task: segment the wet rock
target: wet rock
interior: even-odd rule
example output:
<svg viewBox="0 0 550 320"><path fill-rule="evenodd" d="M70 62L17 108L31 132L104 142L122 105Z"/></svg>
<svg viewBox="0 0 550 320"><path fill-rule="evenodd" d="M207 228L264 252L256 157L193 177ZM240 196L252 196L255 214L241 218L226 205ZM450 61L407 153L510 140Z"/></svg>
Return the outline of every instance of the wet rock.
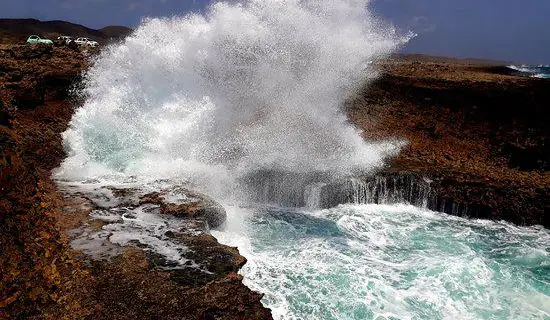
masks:
<svg viewBox="0 0 550 320"><path fill-rule="evenodd" d="M119 188L109 187L108 189L112 192L114 196L121 198L133 196L138 190L130 188Z"/></svg>
<svg viewBox="0 0 550 320"><path fill-rule="evenodd" d="M242 277L234 273L217 276L202 273L198 270L188 269L186 274L169 271L155 270L144 252L132 248L111 263L94 264L97 276L93 283L94 295L90 295L89 299L95 308L93 318L102 319L208 319L213 315L217 319L272 319L269 309L264 308L260 302L262 295L254 292L242 285Z"/></svg>
<svg viewBox="0 0 550 320"><path fill-rule="evenodd" d="M146 203L160 205L162 204L164 200L160 193L158 192L152 192L154 193L149 193L139 197L139 205L148 204Z"/></svg>
<svg viewBox="0 0 550 320"><path fill-rule="evenodd" d="M208 226L215 229L225 222L226 218L226 213L222 206L209 202L197 202L199 203L185 204L178 204L166 203L161 206L161 214L169 214L181 218L204 219L208 222Z"/></svg>
<svg viewBox="0 0 550 320"><path fill-rule="evenodd" d="M160 213L171 215L181 218L188 219L203 220L207 222L209 228L217 228L225 222L226 218L226 213L223 207L207 196L198 194L197 193L187 192L189 196L193 199L189 202L179 203L173 203L166 200L166 195L156 192L141 196L139 203L141 205L149 203L150 204L155 204L160 206Z"/></svg>

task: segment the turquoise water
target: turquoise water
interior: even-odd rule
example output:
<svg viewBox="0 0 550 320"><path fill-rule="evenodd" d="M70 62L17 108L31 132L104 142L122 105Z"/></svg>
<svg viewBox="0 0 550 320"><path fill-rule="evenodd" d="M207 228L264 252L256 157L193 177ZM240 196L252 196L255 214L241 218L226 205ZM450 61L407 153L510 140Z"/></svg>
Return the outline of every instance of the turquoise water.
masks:
<svg viewBox="0 0 550 320"><path fill-rule="evenodd" d="M511 65L513 66L509 66L509 68L526 74L531 76L532 77L538 78L549 79L550 77L550 66L548 65L530 65L532 66L526 65L517 66Z"/></svg>
<svg viewBox="0 0 550 320"><path fill-rule="evenodd" d="M312 212L272 208L230 208L228 225L225 231L213 233L222 242L236 246L249 261L242 270L247 286L266 294L263 303L272 309L276 319L550 319L550 232L541 227L521 228L506 223L462 219L403 205L343 205L336 208Z"/></svg>

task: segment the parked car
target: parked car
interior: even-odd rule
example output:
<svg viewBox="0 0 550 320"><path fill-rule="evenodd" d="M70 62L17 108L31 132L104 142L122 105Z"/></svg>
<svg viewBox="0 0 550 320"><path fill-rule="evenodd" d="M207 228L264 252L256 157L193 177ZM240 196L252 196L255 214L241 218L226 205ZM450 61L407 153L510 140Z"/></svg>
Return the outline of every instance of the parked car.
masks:
<svg viewBox="0 0 550 320"><path fill-rule="evenodd" d="M53 41L49 39L44 38L40 38L40 37L36 35L32 35L27 39L27 43L30 44L36 44L40 43L44 44L53 45Z"/></svg>
<svg viewBox="0 0 550 320"><path fill-rule="evenodd" d="M97 42L88 38L82 38L84 37L80 38L79 38L74 41L77 44L81 45L85 45L93 47L95 47L99 45Z"/></svg>
<svg viewBox="0 0 550 320"><path fill-rule="evenodd" d="M64 43L66 45L70 44L73 40L74 41L73 37L69 36L59 36L57 39L59 43Z"/></svg>

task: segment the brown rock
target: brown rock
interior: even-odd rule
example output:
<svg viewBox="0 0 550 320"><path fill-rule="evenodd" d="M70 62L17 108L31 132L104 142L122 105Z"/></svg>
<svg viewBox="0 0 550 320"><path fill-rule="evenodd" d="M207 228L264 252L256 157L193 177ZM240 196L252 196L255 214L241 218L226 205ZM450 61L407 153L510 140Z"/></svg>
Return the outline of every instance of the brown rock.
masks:
<svg viewBox="0 0 550 320"><path fill-rule="evenodd" d="M10 53L11 57L18 60L25 59L36 59L46 57L46 58L52 55L53 50L53 46L49 45L41 44L35 44L33 45L25 45L15 46L11 48L8 52Z"/></svg>
<svg viewBox="0 0 550 320"><path fill-rule="evenodd" d="M141 196L138 204L142 205L147 203L159 205L161 207L160 214L169 214L180 218L202 220L208 223L208 226L215 229L225 222L226 218L226 213L222 206L217 203L213 200L206 196L201 194L188 192L190 196L199 200L188 203L170 203L166 201L162 194L156 192Z"/></svg>
<svg viewBox="0 0 550 320"><path fill-rule="evenodd" d="M469 62L454 59L409 55L379 63L384 72L380 79L365 89L362 95L350 103L349 114L355 124L365 130L367 138L400 137L410 142L394 160L391 167L405 173L418 172L438 182L437 191L440 198L437 209L450 213L459 206L462 212L470 216L493 219L503 219L520 224L542 224L550 228L550 200L547 191L550 186L550 176L546 173L550 160L550 150L548 142L550 127L547 123L546 109L550 98L550 81L516 76L504 66L488 62Z"/></svg>
<svg viewBox="0 0 550 320"><path fill-rule="evenodd" d="M17 319L263 319L271 319L270 312L260 303L261 295L252 291L242 284L242 279L234 275L244 260L235 249L223 246L206 236L192 241L194 258L206 264L214 270L213 274L194 284L182 284L171 279L174 275L167 271L156 270L141 250L133 250L111 262L90 262L81 254L74 252L68 244L68 237L60 231L78 226L88 215L89 207L60 219L63 205L81 206L82 199L76 199L74 204L65 204L51 177L51 169L57 167L64 156L60 135L67 127L76 106L67 96L68 91L88 64L81 53L65 47L50 48L39 46L12 46L0 51L0 176L0 267L2 278L0 285L0 318ZM159 201L159 196L152 196L150 202ZM14 83L6 88L5 83Z"/></svg>

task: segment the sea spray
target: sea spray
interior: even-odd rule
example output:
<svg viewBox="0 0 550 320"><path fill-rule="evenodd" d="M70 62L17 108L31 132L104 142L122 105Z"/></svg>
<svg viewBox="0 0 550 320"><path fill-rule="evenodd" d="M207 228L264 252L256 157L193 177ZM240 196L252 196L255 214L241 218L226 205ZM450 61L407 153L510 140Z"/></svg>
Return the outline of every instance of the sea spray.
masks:
<svg viewBox="0 0 550 320"><path fill-rule="evenodd" d="M373 61L384 56L404 40L369 14L366 1L347 0L297 1L259 0L240 3L216 3L203 15L148 20L122 43L104 49L84 78L85 103L77 112L63 138L69 155L55 174L72 193L93 194L92 201L101 208L91 215L107 223L100 232L91 234L91 241L101 240L96 249L106 250L103 241L123 245L135 245L163 256L173 266L189 265L185 247L169 238L166 231L204 232L180 226L183 221L141 207L136 211L115 200L114 190L136 190L143 193L174 190L174 185L199 188L223 201L237 189L259 202L304 207L308 210L260 206L227 206L229 217L224 230L211 232L223 243L234 245L249 259L243 270L246 284L265 294L263 301L278 319L525 319L549 319L550 232L540 227L520 228L504 223L460 219L404 205L334 205L344 202L408 202L424 207L431 196L430 181L383 178L367 181L352 179L353 175L374 170L399 149L399 142L366 143L357 129L348 122L341 104L361 83L376 77ZM90 247L89 235L76 238L84 251ZM205 265L190 265L207 273ZM319 207L334 207L326 210L313 210Z"/></svg>
<svg viewBox="0 0 550 320"><path fill-rule="evenodd" d="M343 175L370 171L382 165L385 158L396 153L402 143L393 141L371 143L363 140L361 132L349 122L342 108L343 101L360 86L377 75L372 62L388 54L409 37L399 37L392 28L383 25L370 14L367 0L339 0L307 1L254 0L237 3L216 2L203 15L193 14L182 17L146 20L125 42L104 49L84 78L85 103L76 113L63 137L69 156L55 173L58 179L112 178L134 176L152 179L166 178L182 180L208 192L223 197L232 192L236 182L262 171Z"/></svg>

